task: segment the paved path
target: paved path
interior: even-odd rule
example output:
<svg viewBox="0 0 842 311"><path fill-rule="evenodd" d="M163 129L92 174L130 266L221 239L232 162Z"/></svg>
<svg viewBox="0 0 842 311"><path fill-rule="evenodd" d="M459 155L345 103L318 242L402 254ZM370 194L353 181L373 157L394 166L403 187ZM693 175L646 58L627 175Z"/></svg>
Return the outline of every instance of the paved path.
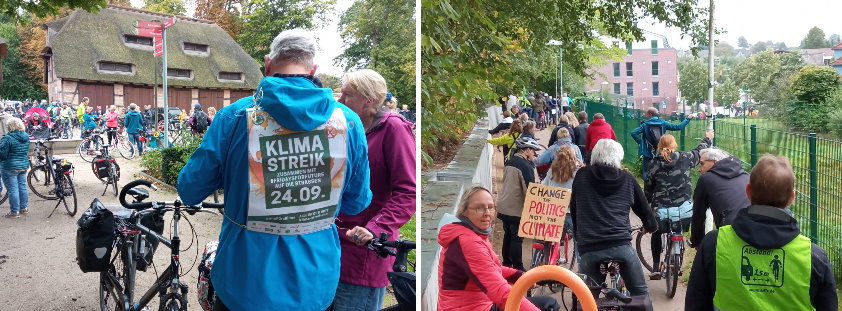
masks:
<svg viewBox="0 0 842 311"><path fill-rule="evenodd" d="M666 291L665 280L654 281L648 280L648 271L643 268L646 275L647 283L653 303L654 310L661 311L679 311L684 309L684 299L686 291L686 284L682 282L679 285L675 297L671 299L667 298ZM499 190L498 186L502 183L503 163L503 156L501 150L494 153L494 170L493 177L495 197ZM498 251L502 249L502 241L503 235L502 224L499 220L495 220L495 229L493 235L492 241L494 249ZM531 247L533 239L525 239L523 245L524 264L528 267L531 260ZM536 137L542 145L547 145L552 128L548 128L537 133ZM551 295L561 302L565 302L568 308L571 306L569 291L562 300L561 293ZM644 254L651 254L648 238L644 238L643 244ZM640 225L640 220L632 212L630 217L632 225ZM685 258L685 266L687 261L692 258Z"/></svg>

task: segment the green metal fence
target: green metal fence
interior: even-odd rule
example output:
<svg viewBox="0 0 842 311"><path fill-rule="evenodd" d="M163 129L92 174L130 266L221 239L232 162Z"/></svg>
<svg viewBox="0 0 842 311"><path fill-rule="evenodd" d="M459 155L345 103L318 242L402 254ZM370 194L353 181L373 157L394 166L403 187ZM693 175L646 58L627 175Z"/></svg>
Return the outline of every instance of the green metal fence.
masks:
<svg viewBox="0 0 842 311"><path fill-rule="evenodd" d="M842 236L842 156L842 141L820 138L813 133L807 134L764 128L751 124L751 119L716 119L713 123L715 134L714 145L741 159L744 167L749 172L760 156L766 153L785 156L791 161L796 178L797 200L791 207L800 224L802 233L810 238L827 252L838 278L842 278ZM603 113L607 122L611 124L625 151L625 164L632 170L640 171L640 159L638 153L638 146L629 133L645 119L641 110L626 108L591 102L582 102L579 107L586 110L591 118L596 113ZM680 133L670 133L676 136L681 150L688 150L697 146L707 127L707 121L694 120ZM698 172L693 171L693 184L698 179Z"/></svg>

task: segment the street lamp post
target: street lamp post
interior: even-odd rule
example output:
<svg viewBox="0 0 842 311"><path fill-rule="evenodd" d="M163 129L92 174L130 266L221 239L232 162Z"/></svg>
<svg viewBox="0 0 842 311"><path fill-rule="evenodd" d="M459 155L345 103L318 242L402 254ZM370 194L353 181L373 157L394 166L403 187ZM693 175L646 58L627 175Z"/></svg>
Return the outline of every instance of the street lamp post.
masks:
<svg viewBox="0 0 842 311"><path fill-rule="evenodd" d="M562 93L564 92L563 89L563 51L562 42L557 40L550 40L547 45L559 46L559 58L558 79L557 92L556 96L560 98Z"/></svg>

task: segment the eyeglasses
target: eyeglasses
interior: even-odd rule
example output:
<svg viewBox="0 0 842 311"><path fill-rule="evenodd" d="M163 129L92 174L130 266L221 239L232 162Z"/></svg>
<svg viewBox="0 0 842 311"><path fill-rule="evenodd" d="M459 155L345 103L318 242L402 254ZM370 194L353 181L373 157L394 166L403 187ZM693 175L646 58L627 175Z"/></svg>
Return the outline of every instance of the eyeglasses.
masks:
<svg viewBox="0 0 842 311"><path fill-rule="evenodd" d="M495 207L484 208L480 207L482 208L469 208L472 210L478 213L483 214L491 214L495 213L496 209Z"/></svg>

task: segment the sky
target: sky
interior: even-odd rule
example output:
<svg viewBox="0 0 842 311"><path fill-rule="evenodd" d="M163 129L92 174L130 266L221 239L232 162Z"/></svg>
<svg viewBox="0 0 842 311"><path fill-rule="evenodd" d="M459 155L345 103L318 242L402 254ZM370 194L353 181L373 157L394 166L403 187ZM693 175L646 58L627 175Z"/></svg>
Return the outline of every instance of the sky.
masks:
<svg viewBox="0 0 842 311"><path fill-rule="evenodd" d="M313 30L319 44L319 50L316 56L315 63L319 65L318 73L323 73L341 77L343 73L343 69L334 65L333 59L344 51L343 42L339 34L338 26L339 16L351 6L356 1L352 0L337 0L335 8L332 14L328 17L329 23L320 29ZM191 0L186 0L187 8L187 15L192 16L195 11L195 1ZM144 6L143 0L131 0L131 4L135 7L139 8Z"/></svg>
<svg viewBox="0 0 842 311"><path fill-rule="evenodd" d="M728 32L714 39L724 41L737 48L738 37L744 36L750 44L762 41L784 42L789 47L798 47L801 41L807 34L810 28L817 26L824 31L826 38L832 34L842 34L842 1L836 0L773 0L717 0L715 4L714 24L718 28L723 28ZM652 25L651 20L637 24L642 28L666 36L672 48L687 49L691 46L689 39L680 39L681 32L676 28L668 28L662 25ZM708 7L710 0L699 0L700 7Z"/></svg>

